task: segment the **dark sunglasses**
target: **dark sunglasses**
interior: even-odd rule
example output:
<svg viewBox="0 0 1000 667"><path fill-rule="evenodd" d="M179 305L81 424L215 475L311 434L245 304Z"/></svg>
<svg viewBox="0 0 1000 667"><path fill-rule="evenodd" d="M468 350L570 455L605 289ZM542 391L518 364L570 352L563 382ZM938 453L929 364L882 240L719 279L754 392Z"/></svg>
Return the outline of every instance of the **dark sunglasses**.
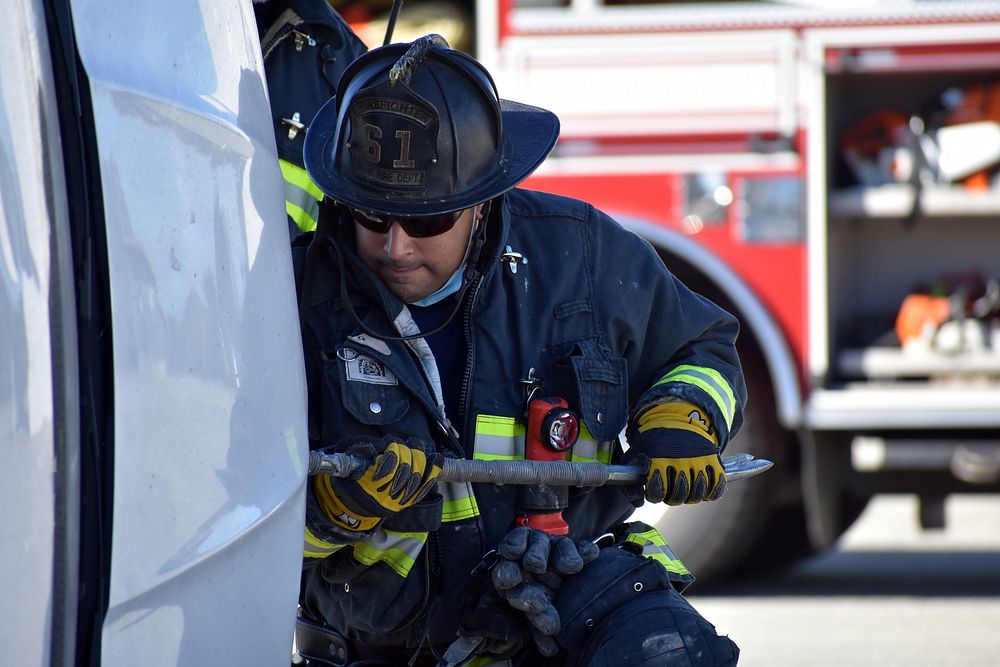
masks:
<svg viewBox="0 0 1000 667"><path fill-rule="evenodd" d="M405 217L398 216L383 218L370 213L350 208L351 214L355 222L372 232L379 234L384 234L388 233L394 222L398 222L408 236L416 238L425 238L442 234L450 230L456 223L463 211L462 210L427 216Z"/></svg>

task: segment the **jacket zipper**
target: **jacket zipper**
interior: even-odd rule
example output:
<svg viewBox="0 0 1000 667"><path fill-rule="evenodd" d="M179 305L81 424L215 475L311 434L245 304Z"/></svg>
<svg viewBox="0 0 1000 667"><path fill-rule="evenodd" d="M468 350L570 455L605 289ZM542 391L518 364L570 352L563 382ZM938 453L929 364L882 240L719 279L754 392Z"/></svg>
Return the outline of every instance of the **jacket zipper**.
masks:
<svg viewBox="0 0 1000 667"><path fill-rule="evenodd" d="M428 578L426 596L423 606L426 614L434 614L435 610L426 608L428 599L438 599L440 595L441 575L441 553L440 538L437 531L429 531L425 547L427 558ZM482 279L480 278L473 287L473 292L463 314L464 333L467 345L466 371L463 379L459 402L459 423L464 424L466 408L465 407L471 375L472 358L471 315L473 304L477 298ZM459 444L463 457L465 453L461 442L454 435L449 433L449 438ZM425 628L425 637L421 639L421 646L426 636L428 628ZM434 619L425 618L425 623ZM480 525L480 534L482 530Z"/></svg>
<svg viewBox="0 0 1000 667"><path fill-rule="evenodd" d="M474 353L471 326L471 316L482 282L482 277L479 277L473 288L472 295L468 302L463 315L463 321L466 346L466 365L459 398L459 423L463 425L463 435L467 440L469 436L468 411L467 403L474 363ZM464 456L471 457L471 452L464 451Z"/></svg>
<svg viewBox="0 0 1000 667"><path fill-rule="evenodd" d="M280 29L268 43L262 45L262 56L265 62L273 50L291 33L295 26L290 23L288 23Z"/></svg>
<svg viewBox="0 0 1000 667"><path fill-rule="evenodd" d="M466 366L459 398L459 423L463 425L463 435L467 443L471 437L474 449L475 429L473 425L470 432L468 403L470 386L474 368L474 354L472 330L472 314L483 280L481 275L473 287L473 291L463 314L463 320L467 354L466 359ZM480 541L480 553L486 552L485 537L486 533L482 515L477 513L475 519ZM472 459L475 451L468 451L464 442L460 442L463 452L463 456Z"/></svg>
<svg viewBox="0 0 1000 667"><path fill-rule="evenodd" d="M278 31L267 44L262 44L262 57L265 62L276 47L283 41L290 36L294 35L297 42L297 50L301 50L303 45L315 46L315 40L311 34L300 29L301 21L299 24L287 23L283 26Z"/></svg>
<svg viewBox="0 0 1000 667"><path fill-rule="evenodd" d="M428 598L432 589L436 598L441 579L440 572L441 563L439 534L435 531L428 532L427 546L428 550L427 558L428 562L428 578L427 590Z"/></svg>

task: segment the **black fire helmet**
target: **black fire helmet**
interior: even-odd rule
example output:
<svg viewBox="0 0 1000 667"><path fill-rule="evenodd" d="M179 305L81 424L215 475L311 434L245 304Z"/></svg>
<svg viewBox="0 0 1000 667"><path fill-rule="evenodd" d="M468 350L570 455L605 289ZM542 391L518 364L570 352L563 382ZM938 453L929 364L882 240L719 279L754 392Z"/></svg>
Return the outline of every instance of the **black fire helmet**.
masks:
<svg viewBox="0 0 1000 667"><path fill-rule="evenodd" d="M412 42L379 47L357 58L343 74L334 97L325 103L309 126L304 149L305 168L319 188L337 202L356 209L389 216L427 216L469 208L507 192L532 173L551 151L559 134L559 120L551 111L499 98L493 79L480 63L463 52L450 49L442 38L433 34Z"/></svg>

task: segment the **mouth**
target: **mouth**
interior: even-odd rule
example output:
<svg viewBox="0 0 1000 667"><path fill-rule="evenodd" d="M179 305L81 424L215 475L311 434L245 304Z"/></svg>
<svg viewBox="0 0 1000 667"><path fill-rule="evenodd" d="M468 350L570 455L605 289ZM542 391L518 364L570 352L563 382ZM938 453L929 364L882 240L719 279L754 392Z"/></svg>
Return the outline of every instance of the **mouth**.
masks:
<svg viewBox="0 0 1000 667"><path fill-rule="evenodd" d="M420 265L412 266L387 264L383 264L383 274L388 277L394 280L401 281L407 280L413 276L419 271Z"/></svg>

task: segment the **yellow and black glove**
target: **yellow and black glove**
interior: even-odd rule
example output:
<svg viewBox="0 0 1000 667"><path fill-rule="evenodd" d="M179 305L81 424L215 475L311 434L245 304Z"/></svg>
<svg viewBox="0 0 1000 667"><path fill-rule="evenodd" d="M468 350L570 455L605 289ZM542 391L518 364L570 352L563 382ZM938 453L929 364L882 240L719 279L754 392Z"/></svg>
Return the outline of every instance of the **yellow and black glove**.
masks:
<svg viewBox="0 0 1000 667"><path fill-rule="evenodd" d="M403 441L388 435L384 438L354 439L337 444L334 449L372 462L368 467L351 477L340 478L319 474L313 479L315 496L325 515L337 526L351 532L366 533L375 529L383 519L418 503L431 489L441 471L444 459L440 453L426 454L416 440Z"/></svg>
<svg viewBox="0 0 1000 667"><path fill-rule="evenodd" d="M649 502L665 502L669 505L692 504L720 499L728 486L722 464L717 434L705 412L691 403L677 401L652 404L636 416L630 441L637 452L628 457L647 466L645 496Z"/></svg>

